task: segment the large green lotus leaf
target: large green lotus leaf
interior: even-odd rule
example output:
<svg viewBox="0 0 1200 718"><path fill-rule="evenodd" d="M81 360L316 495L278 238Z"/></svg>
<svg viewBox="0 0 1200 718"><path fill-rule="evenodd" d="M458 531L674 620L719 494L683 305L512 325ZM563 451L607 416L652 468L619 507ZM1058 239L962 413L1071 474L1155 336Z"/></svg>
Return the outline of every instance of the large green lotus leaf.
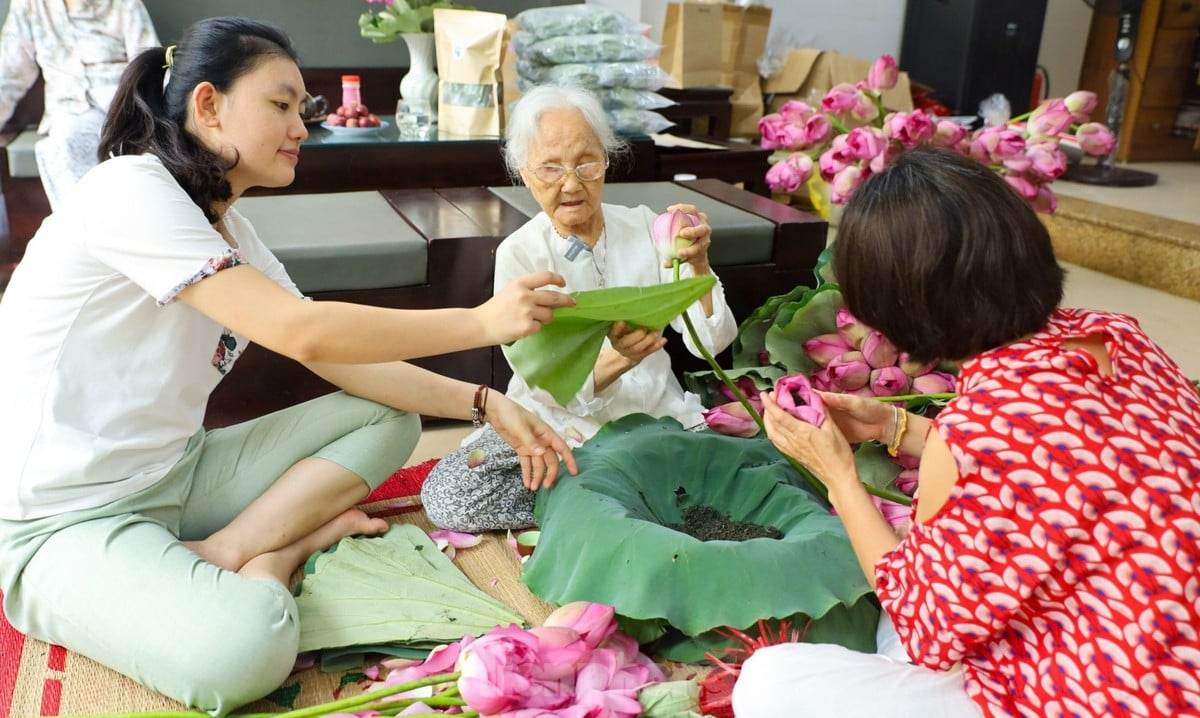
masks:
<svg viewBox="0 0 1200 718"><path fill-rule="evenodd" d="M296 598L300 617L300 651L389 643L431 644L456 641L467 635L481 635L498 625L523 624L523 618L503 603L482 592L445 556L419 527L396 523L383 536L347 538L336 544L336 550L320 553L308 564Z"/></svg>
<svg viewBox="0 0 1200 718"><path fill-rule="evenodd" d="M688 390L698 395L703 405L708 408L733 401L722 393L723 382L713 370L686 372L683 377ZM756 388L763 390L770 390L778 379L785 375L781 368L772 365L737 368L724 370L727 377L736 383L738 379L744 376L752 380Z"/></svg>
<svg viewBox="0 0 1200 718"><path fill-rule="evenodd" d="M515 370L530 386L544 388L564 407L584 384L594 367L605 337L612 322L621 321L636 326L660 330L712 289L716 280L711 274L647 287L615 287L574 293L576 306L555 308L552 321L535 334L518 340L503 351Z"/></svg>
<svg viewBox="0 0 1200 718"><path fill-rule="evenodd" d="M535 514L542 532L538 548L526 564L523 580L539 597L556 604L582 600L612 604L620 616L637 621L662 620L685 635L693 637L722 626L745 627L762 618L785 618L801 613L819 620L837 606L851 606L871 592L839 519L829 513L769 441L724 436L713 432L686 432L674 419L655 419L639 413L608 424L575 452L581 471L538 493ZM682 522L682 510L692 504L708 505L735 519L778 527L785 538L703 542L666 526Z"/></svg>
<svg viewBox="0 0 1200 718"><path fill-rule="evenodd" d="M769 297L764 304L757 309L740 324L732 349L732 363L734 367L749 367L762 365L761 354L765 349L765 338L767 330L772 326L780 306L784 304L799 301L806 293L811 292L811 288L799 285L786 294Z"/></svg>
<svg viewBox="0 0 1200 718"><path fill-rule="evenodd" d="M837 328L836 321L837 310L844 304L838 285L826 284L813 291L798 302L781 305L775 323L767 330L764 342L771 362L783 366L789 374L809 374L818 367L806 354L803 347L804 342L818 335L835 332Z"/></svg>
<svg viewBox="0 0 1200 718"><path fill-rule="evenodd" d="M814 275L817 281L818 286L830 283L835 283L836 279L833 274L831 264L834 247L834 243L830 242L820 254L814 267Z"/></svg>

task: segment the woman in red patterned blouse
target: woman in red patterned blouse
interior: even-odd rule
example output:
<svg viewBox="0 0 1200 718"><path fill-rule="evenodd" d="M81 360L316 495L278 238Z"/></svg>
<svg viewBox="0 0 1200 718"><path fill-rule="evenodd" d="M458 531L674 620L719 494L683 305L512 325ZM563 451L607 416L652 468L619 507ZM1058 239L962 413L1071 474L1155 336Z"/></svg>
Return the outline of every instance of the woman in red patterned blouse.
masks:
<svg viewBox="0 0 1200 718"><path fill-rule="evenodd" d="M918 360L952 361L960 366L958 395L933 419L907 414L871 399L823 393L829 417L820 428L801 423L765 397L767 434L779 448L810 467L823 483L903 648L898 656L857 654L835 645L792 644L761 649L746 662L732 697L738 718L789 716L1200 716L1200 395L1172 360L1126 315L1058 307L1064 281L1046 230L1026 202L992 170L950 151L913 150L867 181L847 206L834 251L833 268L850 311ZM859 482L850 446L873 439L921 457L913 526L903 538L895 535Z"/></svg>

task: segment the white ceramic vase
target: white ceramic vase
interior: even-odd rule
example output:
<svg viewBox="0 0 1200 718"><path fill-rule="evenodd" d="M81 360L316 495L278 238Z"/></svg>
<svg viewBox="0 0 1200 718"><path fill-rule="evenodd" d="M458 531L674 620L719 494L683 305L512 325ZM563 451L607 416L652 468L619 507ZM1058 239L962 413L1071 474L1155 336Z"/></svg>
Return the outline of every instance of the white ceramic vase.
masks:
<svg viewBox="0 0 1200 718"><path fill-rule="evenodd" d="M410 60L409 72L402 78L399 87L401 98L412 110L427 113L431 124L437 121L438 107L439 79L435 69L435 35L431 33L406 33L401 35L408 49Z"/></svg>

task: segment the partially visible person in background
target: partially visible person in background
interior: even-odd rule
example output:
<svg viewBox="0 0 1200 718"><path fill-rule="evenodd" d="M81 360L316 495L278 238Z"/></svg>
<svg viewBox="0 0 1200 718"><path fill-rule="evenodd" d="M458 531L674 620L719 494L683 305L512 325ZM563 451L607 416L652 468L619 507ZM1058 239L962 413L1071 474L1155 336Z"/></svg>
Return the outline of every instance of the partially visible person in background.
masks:
<svg viewBox="0 0 1200 718"><path fill-rule="evenodd" d="M126 64L141 50L161 44L142 0L12 0L0 37L0 127L10 119L16 105L36 82L40 70L45 80L45 110L37 131L44 136L35 146L39 174L52 209L81 176L97 164L100 135L105 115Z"/></svg>

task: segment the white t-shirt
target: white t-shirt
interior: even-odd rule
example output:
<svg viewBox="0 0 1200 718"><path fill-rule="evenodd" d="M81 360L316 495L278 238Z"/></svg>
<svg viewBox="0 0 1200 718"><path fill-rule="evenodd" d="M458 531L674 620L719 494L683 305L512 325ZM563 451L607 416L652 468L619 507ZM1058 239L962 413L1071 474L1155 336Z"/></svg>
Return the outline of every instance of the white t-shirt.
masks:
<svg viewBox="0 0 1200 718"><path fill-rule="evenodd" d="M653 244L651 229L656 213L644 205L636 208L602 204L606 231L592 252L584 248L570 260L566 256L570 243L559 235L544 212L538 214L499 245L496 256L495 291L517 278L536 271L551 270L565 277L567 293L595 289L605 286L651 286L673 281L672 269L663 268ZM590 437L605 423L633 413L646 413L656 417L674 417L687 428L702 423L703 405L695 394L685 392L672 371L669 354L660 349L597 394L592 374L566 407L559 405L545 389L531 388L518 374L513 376L506 395L539 415L573 446ZM688 311L701 342L714 355L730 345L738 328L725 300L720 281L712 289L713 316L706 318L698 301ZM671 326L682 335L689 352L701 357L688 335L682 316L676 318ZM681 277L693 276L690 265L681 266ZM680 341L679 336L668 334L668 341ZM612 348L605 338L603 348Z"/></svg>
<svg viewBox="0 0 1200 718"><path fill-rule="evenodd" d="M137 492L158 480L180 459L190 437L201 428L209 395L248 342L176 298L183 288L229 266L248 262L298 296L299 291L244 217L231 208L223 220L237 247L229 246L157 158L148 155L111 158L89 172L61 208L47 219L33 238L0 303L0 377L0 512L2 519L27 519L98 506Z"/></svg>

